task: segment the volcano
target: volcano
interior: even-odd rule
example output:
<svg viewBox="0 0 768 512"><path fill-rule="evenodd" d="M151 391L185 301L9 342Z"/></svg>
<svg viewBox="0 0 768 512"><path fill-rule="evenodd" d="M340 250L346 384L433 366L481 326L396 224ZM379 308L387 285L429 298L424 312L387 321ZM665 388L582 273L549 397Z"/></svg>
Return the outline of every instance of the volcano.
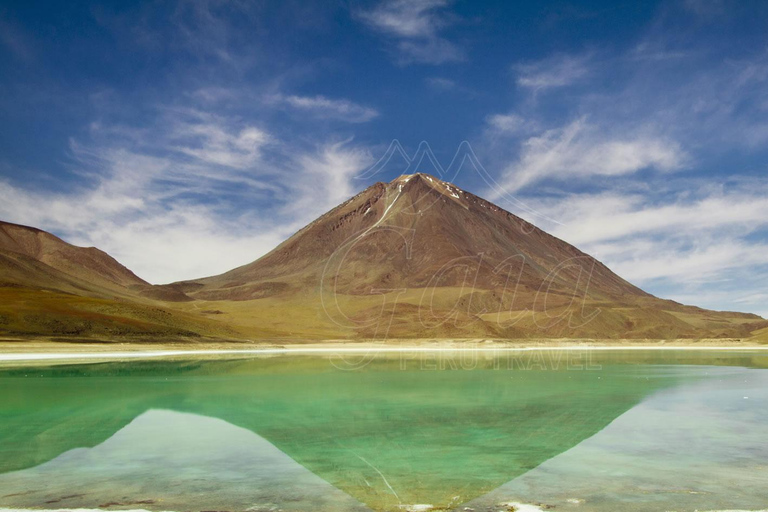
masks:
<svg viewBox="0 0 768 512"><path fill-rule="evenodd" d="M192 299L225 303L232 316L266 334L293 336L334 336L362 338L410 337L414 338L491 336L507 338L556 337L642 338L719 337L746 336L762 319L754 315L707 311L654 297L616 275L601 262L494 204L435 177L421 173L401 176L388 183L376 183L311 223L262 258L221 275L177 284Z"/></svg>
<svg viewBox="0 0 768 512"><path fill-rule="evenodd" d="M272 339L287 343L305 339L491 338L512 339L592 338L601 339L743 338L768 332L768 322L756 315L710 311L654 297L616 275L601 262L496 205L433 176L421 173L401 176L388 183L376 183L309 224L266 255L253 262L217 276L159 286L147 283L102 250L74 246L51 234L32 227L0 222L0 332L7 335L105 338L148 337L157 338Z"/></svg>

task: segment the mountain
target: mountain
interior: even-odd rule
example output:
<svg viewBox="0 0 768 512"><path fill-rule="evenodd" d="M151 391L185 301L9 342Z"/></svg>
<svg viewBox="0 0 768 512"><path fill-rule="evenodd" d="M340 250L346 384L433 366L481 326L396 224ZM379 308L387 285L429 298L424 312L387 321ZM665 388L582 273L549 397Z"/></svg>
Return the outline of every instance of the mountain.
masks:
<svg viewBox="0 0 768 512"><path fill-rule="evenodd" d="M120 289L132 286L150 286L147 282L137 276L106 253L93 247L83 248L72 245L49 233L35 228L0 221L0 285L25 285L33 283L39 286L68 291L79 291L97 293L119 293Z"/></svg>
<svg viewBox="0 0 768 512"><path fill-rule="evenodd" d="M377 183L310 224L261 259L221 275L196 281L204 286L191 294L197 298L239 300L258 298L318 286L332 271L336 291L361 295L370 289L394 288L455 287L467 283L467 269L477 289L503 288L510 273L526 288L537 289L558 267L563 270L551 280L558 293L572 291L582 269L594 269L588 293L608 298L626 295L648 297L646 293L621 279L600 263L577 249L489 202L428 175L417 174L403 176L388 184Z"/></svg>
<svg viewBox="0 0 768 512"><path fill-rule="evenodd" d="M106 253L93 247L85 248L72 245L49 233L36 228L0 221L0 333L23 336L27 335L100 337L129 336L196 337L212 332L218 335L226 335L228 329L214 326L206 319L171 309L166 306L169 301L191 300L173 287L153 286L137 276Z"/></svg>
<svg viewBox="0 0 768 512"><path fill-rule="evenodd" d="M40 229L0 222L0 333L9 336L45 336L64 339L218 339L239 340L270 339L291 342L307 339L466 338L737 338L764 335L768 322L755 315L709 311L654 297L619 277L599 261L490 202L427 174L404 175L388 183L376 183L311 223L262 258L218 276L160 286L149 284L99 249L76 247Z"/></svg>
<svg viewBox="0 0 768 512"><path fill-rule="evenodd" d="M404 175L388 183L377 183L312 222L262 258L221 275L177 284L178 288L194 299L212 302L235 322L277 335L317 337L462 337L485 336L512 338L549 337L656 338L746 336L762 319L754 315L707 311L656 298L624 280L594 258L490 202L427 174Z"/></svg>

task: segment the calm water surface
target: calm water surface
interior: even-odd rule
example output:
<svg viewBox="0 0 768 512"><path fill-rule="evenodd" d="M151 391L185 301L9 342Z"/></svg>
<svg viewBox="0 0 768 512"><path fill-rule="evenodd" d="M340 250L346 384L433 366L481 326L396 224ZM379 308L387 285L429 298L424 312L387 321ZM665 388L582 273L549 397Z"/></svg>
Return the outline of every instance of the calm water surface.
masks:
<svg viewBox="0 0 768 512"><path fill-rule="evenodd" d="M744 351L616 351L607 352L409 353L363 357L298 356L118 362L0 369L0 509L37 509L291 511L424 510L428 509L610 511L762 510L768 508L768 353Z"/></svg>

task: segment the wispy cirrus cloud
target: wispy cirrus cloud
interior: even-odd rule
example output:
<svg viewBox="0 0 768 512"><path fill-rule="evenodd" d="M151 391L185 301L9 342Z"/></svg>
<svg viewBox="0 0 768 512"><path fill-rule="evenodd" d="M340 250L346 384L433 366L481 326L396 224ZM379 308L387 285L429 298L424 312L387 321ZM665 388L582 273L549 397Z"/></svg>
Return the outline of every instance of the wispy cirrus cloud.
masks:
<svg viewBox="0 0 768 512"><path fill-rule="evenodd" d="M311 220L355 192L354 175L373 161L368 151L347 141L319 142L307 145L286 144L264 129L233 118L187 110L164 112L155 126L132 134L128 145L122 126L93 126L92 137L84 142L71 141L70 152L83 182L60 191L45 191L0 180L0 218L49 230L78 245L99 246L148 281L162 283L216 274L257 259Z"/></svg>
<svg viewBox="0 0 768 512"><path fill-rule="evenodd" d="M290 208L312 209L318 215L335 206L349 199L355 193L360 181L358 177L361 171L370 166L374 161L373 156L367 148L351 146L351 139L344 141L326 144L320 147L316 151L305 153L299 156L296 163L301 170L302 180L294 184L296 194L300 199L291 202ZM323 190L324 194L319 198L317 194L317 190ZM315 219L308 217L307 222Z"/></svg>
<svg viewBox="0 0 768 512"><path fill-rule="evenodd" d="M751 183L726 192L718 190L680 190L670 198L653 203L648 193L607 193L576 195L554 200L548 211L556 218L562 219L570 217L578 220L567 227L555 228L566 230L568 238L577 244L590 244L647 235L673 235L695 231L712 233L718 230L726 230L733 235L750 233L768 226L768 218L764 213L768 207L768 198L763 194L768 188L766 183Z"/></svg>
<svg viewBox="0 0 768 512"><path fill-rule="evenodd" d="M319 118L334 119L354 123L361 123L369 121L379 116L379 112L373 108L361 105L345 99L332 99L321 95L313 96L308 96L273 94L265 98L267 104L289 108L310 114Z"/></svg>
<svg viewBox="0 0 768 512"><path fill-rule="evenodd" d="M516 64L513 68L517 75L516 81L519 86L536 90L540 90L568 86L587 77L589 70L588 64L590 57L586 55L577 56L557 54L551 57L535 62Z"/></svg>
<svg viewBox="0 0 768 512"><path fill-rule="evenodd" d="M511 192L544 180L571 181L597 176L620 176L651 168L663 171L677 170L685 165L686 155L677 143L652 135L642 133L622 135L613 134L590 125L583 117L561 128L552 129L526 139L523 143L517 160L508 165L501 175L503 186ZM516 132L521 122L517 117L491 117L491 123L502 129Z"/></svg>
<svg viewBox="0 0 768 512"><path fill-rule="evenodd" d="M181 153L189 155L209 164L226 166L238 169L245 169L251 167L259 161L263 147L271 142L271 135L259 127L248 125L231 127L223 119L208 114L192 111L194 120L178 120L173 123L169 139L170 147Z"/></svg>
<svg viewBox="0 0 768 512"><path fill-rule="evenodd" d="M398 0L388 0L381 2L375 9L358 13L361 18L380 30L402 38L413 38L434 36L446 22L438 10L447 7L450 3L446 0L416 0L412 1Z"/></svg>
<svg viewBox="0 0 768 512"><path fill-rule="evenodd" d="M357 12L357 17L370 27L395 41L399 62L403 64L419 63L432 64L442 64L448 62L461 61L465 59L464 50L441 35L441 31L452 24L454 20L444 9L450 5L450 0L385 0L371 10Z"/></svg>
<svg viewBox="0 0 768 512"><path fill-rule="evenodd" d="M768 308L758 298L768 280L768 247L762 240L768 229L768 218L764 214L768 205L768 180L735 180L726 185L716 186L698 181L657 179L627 191L616 190L567 194L544 197L528 197L526 201L548 217L561 223L532 218L550 232L601 260L617 273L635 284L652 289L664 297L708 307L722 309L725 303L739 303L760 314L768 314Z"/></svg>
<svg viewBox="0 0 768 512"><path fill-rule="evenodd" d="M533 220L559 237L598 257L622 276L658 295L717 309L744 309L767 315L768 309L761 294L768 282L768 261L765 241L768 231L764 215L768 186L760 177L768 132L768 54L763 47L720 48L690 37L707 24L718 23L707 3L689 2L665 8L643 36L621 49L578 54L558 52L534 62L512 64L518 93L513 104L487 115L482 139L501 171L497 180L518 199L542 214ZM681 13L697 22L696 28L685 33L669 31L668 23Z"/></svg>
<svg viewBox="0 0 768 512"><path fill-rule="evenodd" d="M505 114L493 114L486 117L487 132L491 135L497 136L512 137L528 134L542 130L536 121L522 116L515 113L507 113Z"/></svg>
<svg viewBox="0 0 768 512"><path fill-rule="evenodd" d="M63 52L97 59L109 54L103 73L97 91L80 81L79 73L73 73L72 96L83 102L76 107L57 104L58 111L77 111L78 115L57 126L57 138L71 138L64 155L50 156L58 164L20 180L16 171L0 179L0 218L49 230L74 243L102 248L147 280L158 283L216 274L254 260L365 184L351 178L371 158L365 147L349 139L350 132L335 133L334 128L345 123L365 123L380 115L378 109L341 97L330 97L312 93L308 87L331 80L317 60L292 47L297 37L315 38L325 30L321 25L335 14L333 6L262 5L250 2L180 0L162 4L148 4L115 10L103 5L86 10L84 20L95 23L109 50L89 52L96 44L80 48L81 35L72 33ZM56 80L46 80L41 96L60 98L62 85ZM270 15L285 22L274 28L263 20ZM47 40L49 55L60 45ZM45 179L56 183L56 187L40 185ZM290 23L290 36L279 42ZM0 36L0 50L10 43ZM306 17L297 21L297 8ZM295 114L281 116L279 109ZM310 92L297 95L295 88Z"/></svg>

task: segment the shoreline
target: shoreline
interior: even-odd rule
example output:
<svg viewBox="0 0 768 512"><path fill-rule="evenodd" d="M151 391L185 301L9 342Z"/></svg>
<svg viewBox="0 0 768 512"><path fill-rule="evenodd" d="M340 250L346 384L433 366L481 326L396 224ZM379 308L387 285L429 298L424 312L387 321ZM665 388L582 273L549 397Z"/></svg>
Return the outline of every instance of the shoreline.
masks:
<svg viewBox="0 0 768 512"><path fill-rule="evenodd" d="M691 350L722 351L768 351L768 345L728 340L678 340L650 343L646 340L639 340L635 343L624 340L577 342L571 340L531 341L527 343L522 340L499 341L481 340L463 341L462 340L411 340L399 342L352 342L332 341L291 345L261 344L236 345L228 344L201 344L195 347L183 344L168 344L160 343L150 349L146 344L118 343L5 342L0 343L0 363L16 363L50 361L84 361L134 359L154 359L168 357L290 355L316 355L421 352L425 353L474 352L584 351Z"/></svg>

